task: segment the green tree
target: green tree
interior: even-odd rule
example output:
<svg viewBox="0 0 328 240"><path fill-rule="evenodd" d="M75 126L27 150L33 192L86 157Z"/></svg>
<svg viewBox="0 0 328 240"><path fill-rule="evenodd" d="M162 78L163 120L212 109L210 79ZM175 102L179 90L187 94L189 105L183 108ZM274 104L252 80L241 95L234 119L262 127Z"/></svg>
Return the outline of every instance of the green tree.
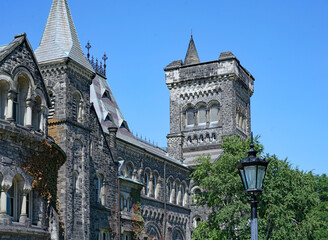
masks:
<svg viewBox="0 0 328 240"><path fill-rule="evenodd" d="M326 174L324 174L320 176L316 176L316 178L318 182L318 187L317 191L319 195L320 203L318 207L317 208L317 215L316 213L320 226L320 227L315 233L315 239L326 240L328 240L328 178Z"/></svg>
<svg viewBox="0 0 328 240"><path fill-rule="evenodd" d="M250 207L248 201L249 197L245 196L240 178L235 164L247 156L247 152L249 149L250 140L246 141L241 140L239 136L231 136L223 139L222 148L225 150L218 160L212 163L209 161L209 157L202 156L196 160L199 164L192 173L191 177L198 185L204 189L203 193L197 196L197 205L207 205L211 210L208 220L198 225L193 234L193 239L250 239ZM306 173L297 169L293 169L287 160L280 160L274 155L265 154L265 158L270 161L265 180L263 192L260 198L260 203L258 207L259 227L259 239L315 239L314 233L319 227L316 214L316 210L319 203L319 198L317 192L317 181L311 172ZM260 155L263 153L263 147L256 139L255 146Z"/></svg>

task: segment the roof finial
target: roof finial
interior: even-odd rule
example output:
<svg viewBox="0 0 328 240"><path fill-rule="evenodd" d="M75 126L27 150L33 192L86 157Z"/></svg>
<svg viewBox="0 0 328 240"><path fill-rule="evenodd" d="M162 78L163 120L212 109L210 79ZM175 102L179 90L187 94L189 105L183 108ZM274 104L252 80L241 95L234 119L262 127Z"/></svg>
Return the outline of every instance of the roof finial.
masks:
<svg viewBox="0 0 328 240"><path fill-rule="evenodd" d="M90 45L89 41L88 41L86 46L84 47L86 47L88 51L87 56L87 57L89 61L90 54L89 53L89 49L93 46Z"/></svg>
<svg viewBox="0 0 328 240"><path fill-rule="evenodd" d="M251 156L255 156L256 157L257 152L254 148L253 136L253 132L251 132L251 137L250 150L248 151L248 155Z"/></svg>
<svg viewBox="0 0 328 240"><path fill-rule="evenodd" d="M106 66L106 61L108 58L105 52L104 55L102 58L104 61L104 75L106 75L106 68L107 64Z"/></svg>
<svg viewBox="0 0 328 240"><path fill-rule="evenodd" d="M187 52L185 58L184 65L195 64L200 63L199 57L198 55L194 41L193 42L192 29L191 31L191 36L190 41L189 43Z"/></svg>

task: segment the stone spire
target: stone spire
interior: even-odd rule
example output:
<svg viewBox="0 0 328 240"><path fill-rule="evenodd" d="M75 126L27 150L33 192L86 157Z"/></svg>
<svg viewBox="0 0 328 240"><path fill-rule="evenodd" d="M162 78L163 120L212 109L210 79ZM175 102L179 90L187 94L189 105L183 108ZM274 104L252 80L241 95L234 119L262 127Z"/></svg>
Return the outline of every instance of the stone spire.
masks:
<svg viewBox="0 0 328 240"><path fill-rule="evenodd" d="M53 0L51 8L44 31L42 37L39 47L36 49L35 53L38 61L41 63L63 58L69 58L73 60L89 70L94 72L93 68L85 56L82 50L75 27L72 18L68 5L67 0Z"/></svg>
<svg viewBox="0 0 328 240"><path fill-rule="evenodd" d="M188 48L185 58L184 63L184 65L195 64L200 63L200 62L196 48L193 40L193 36L191 34L191 37Z"/></svg>

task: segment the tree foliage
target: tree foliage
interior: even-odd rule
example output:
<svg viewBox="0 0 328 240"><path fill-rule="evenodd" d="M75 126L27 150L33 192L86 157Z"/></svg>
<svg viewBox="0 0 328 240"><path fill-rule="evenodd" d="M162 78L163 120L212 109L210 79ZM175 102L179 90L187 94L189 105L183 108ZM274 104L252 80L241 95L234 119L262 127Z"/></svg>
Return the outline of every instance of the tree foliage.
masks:
<svg viewBox="0 0 328 240"><path fill-rule="evenodd" d="M250 140L244 141L237 136L231 136L224 139L222 145L224 151L218 160L212 163L209 161L209 157L202 156L196 160L199 164L195 169L191 176L193 180L202 188L204 189L203 193L197 196L197 205L207 205L211 210L208 220L198 225L193 234L193 239L250 239L250 206L248 202L249 199L243 191L243 186L236 167L236 163L247 157L247 152L249 149ZM280 160L274 155L265 154L263 157L270 160L258 209L259 227L259 239L325 239L323 238L317 238L318 231L324 224L318 217L318 207L320 202L318 192L318 181L311 172L306 173L297 169L293 169L287 160ZM259 155L263 154L263 146L255 139L255 146ZM323 192L322 197L328 197Z"/></svg>

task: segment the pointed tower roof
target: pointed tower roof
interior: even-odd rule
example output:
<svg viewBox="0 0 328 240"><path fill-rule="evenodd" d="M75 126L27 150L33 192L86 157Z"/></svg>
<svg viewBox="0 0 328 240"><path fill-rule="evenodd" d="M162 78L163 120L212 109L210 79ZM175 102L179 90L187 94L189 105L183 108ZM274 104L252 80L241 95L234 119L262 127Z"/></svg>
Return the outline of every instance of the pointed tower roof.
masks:
<svg viewBox="0 0 328 240"><path fill-rule="evenodd" d="M36 56L39 62L45 62L57 59L64 58L70 58L84 67L93 72L94 71L91 65L84 54L81 47L75 27L72 18L68 5L67 0L53 0L51 8L44 31L42 37L39 47L35 51Z"/></svg>
<svg viewBox="0 0 328 240"><path fill-rule="evenodd" d="M196 48L193 40L193 36L191 34L191 37L188 48L185 58L184 63L184 65L195 64L200 63L200 62Z"/></svg>

